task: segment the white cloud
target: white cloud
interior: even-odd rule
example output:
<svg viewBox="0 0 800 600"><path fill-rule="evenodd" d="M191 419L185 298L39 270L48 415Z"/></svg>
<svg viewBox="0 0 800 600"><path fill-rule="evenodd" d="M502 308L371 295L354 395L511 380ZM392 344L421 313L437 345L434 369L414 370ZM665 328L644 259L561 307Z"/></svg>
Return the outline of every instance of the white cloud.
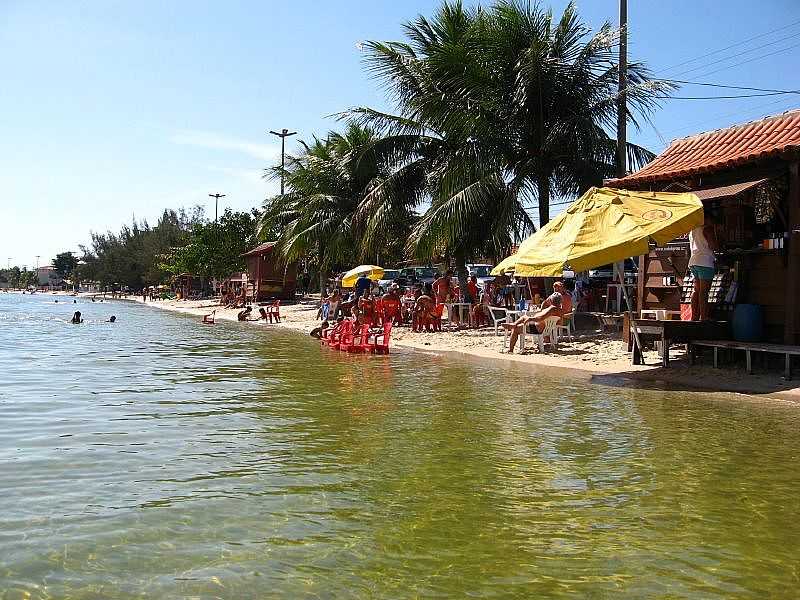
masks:
<svg viewBox="0 0 800 600"><path fill-rule="evenodd" d="M210 132L196 131L184 131L170 137L170 141L175 144L230 151L248 155L263 161L272 163L280 157L280 146L276 144L259 143L234 138Z"/></svg>
<svg viewBox="0 0 800 600"><path fill-rule="evenodd" d="M220 173L237 178L247 183L265 186L268 184L269 180L263 178L264 170L262 169L243 168L231 167L209 166L208 170L216 173Z"/></svg>

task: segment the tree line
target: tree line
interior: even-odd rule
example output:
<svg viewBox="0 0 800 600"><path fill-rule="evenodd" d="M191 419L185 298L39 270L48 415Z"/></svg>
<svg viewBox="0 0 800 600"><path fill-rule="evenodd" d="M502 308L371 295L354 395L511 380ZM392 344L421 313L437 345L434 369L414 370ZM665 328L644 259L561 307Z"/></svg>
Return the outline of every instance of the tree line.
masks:
<svg viewBox="0 0 800 600"><path fill-rule="evenodd" d="M123 226L118 233L92 233L89 245L81 245L79 255L68 251L57 254L51 262L58 276L75 284L82 282L97 282L103 289L112 290L128 289L138 291L150 286L169 283L178 275L188 273L196 277L221 280L236 271L245 270L243 254L256 243L260 213L256 210L249 212L234 212L227 208L216 222L206 219L202 208L198 206L191 209L166 209L153 227L145 219ZM35 272L21 271L15 267L8 276L0 270L0 277L5 276L11 287L27 287L36 284Z"/></svg>

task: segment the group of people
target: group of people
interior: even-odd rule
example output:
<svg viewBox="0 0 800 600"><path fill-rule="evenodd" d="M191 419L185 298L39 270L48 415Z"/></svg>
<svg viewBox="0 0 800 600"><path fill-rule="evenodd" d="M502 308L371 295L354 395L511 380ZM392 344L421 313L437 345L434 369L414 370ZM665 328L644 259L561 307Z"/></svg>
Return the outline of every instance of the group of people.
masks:
<svg viewBox="0 0 800 600"><path fill-rule="evenodd" d="M70 322L73 324L81 324L84 322L81 311L75 311L72 318ZM108 321L110 323L116 323L116 315L111 315Z"/></svg>
<svg viewBox="0 0 800 600"><path fill-rule="evenodd" d="M245 308L247 304L246 288L242 286L240 293L237 294L235 290L231 288L224 291L222 295L221 304L226 308L236 309L239 308Z"/></svg>
<svg viewBox="0 0 800 600"><path fill-rule="evenodd" d="M471 304L471 320L476 326L488 322L491 308L497 306L513 307L515 300L515 289L510 278L504 275L484 285L482 290L476 276L469 277L463 294L454 278L452 270L448 270L431 284L420 283L407 287L403 293L398 284L393 283L383 295L373 294L375 284L364 274L357 279L352 292L344 296L338 288L328 295L324 295L316 317L325 323L337 322L344 318L352 318L360 324L371 323L388 318L395 324L410 323L413 331L434 330L441 319L441 306L450 302L460 301ZM548 316L556 315L560 317L572 311L572 298L562 281L554 284L554 292L543 304L539 312L523 321L512 324L513 328L512 335L515 343L522 326L531 318L540 326ZM457 321L458 315L449 315L453 321Z"/></svg>

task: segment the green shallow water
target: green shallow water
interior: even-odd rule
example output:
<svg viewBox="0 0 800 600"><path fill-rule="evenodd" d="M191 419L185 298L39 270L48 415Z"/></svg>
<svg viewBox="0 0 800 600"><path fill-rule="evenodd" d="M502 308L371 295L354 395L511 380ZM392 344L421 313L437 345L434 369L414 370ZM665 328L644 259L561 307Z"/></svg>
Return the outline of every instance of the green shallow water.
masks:
<svg viewBox="0 0 800 600"><path fill-rule="evenodd" d="M800 406L730 396L611 387L545 377L515 366L399 352L387 357L341 356L296 333L229 323L207 328L191 318L126 303L53 303L53 296L0 296L0 598L775 598L797 598L800 581ZM75 327L65 322L76 308L84 312L87 323ZM120 320L114 325L102 322L113 312Z"/></svg>

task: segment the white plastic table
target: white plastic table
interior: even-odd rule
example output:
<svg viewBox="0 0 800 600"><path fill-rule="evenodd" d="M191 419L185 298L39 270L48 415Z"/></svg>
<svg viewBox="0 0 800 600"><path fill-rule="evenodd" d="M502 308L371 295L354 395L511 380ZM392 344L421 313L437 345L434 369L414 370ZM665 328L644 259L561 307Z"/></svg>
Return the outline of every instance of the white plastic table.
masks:
<svg viewBox="0 0 800 600"><path fill-rule="evenodd" d="M457 302L459 303L446 303L448 314L448 319L452 324L453 320L454 310L458 312L459 323L471 323L471 311L472 305L469 303Z"/></svg>

